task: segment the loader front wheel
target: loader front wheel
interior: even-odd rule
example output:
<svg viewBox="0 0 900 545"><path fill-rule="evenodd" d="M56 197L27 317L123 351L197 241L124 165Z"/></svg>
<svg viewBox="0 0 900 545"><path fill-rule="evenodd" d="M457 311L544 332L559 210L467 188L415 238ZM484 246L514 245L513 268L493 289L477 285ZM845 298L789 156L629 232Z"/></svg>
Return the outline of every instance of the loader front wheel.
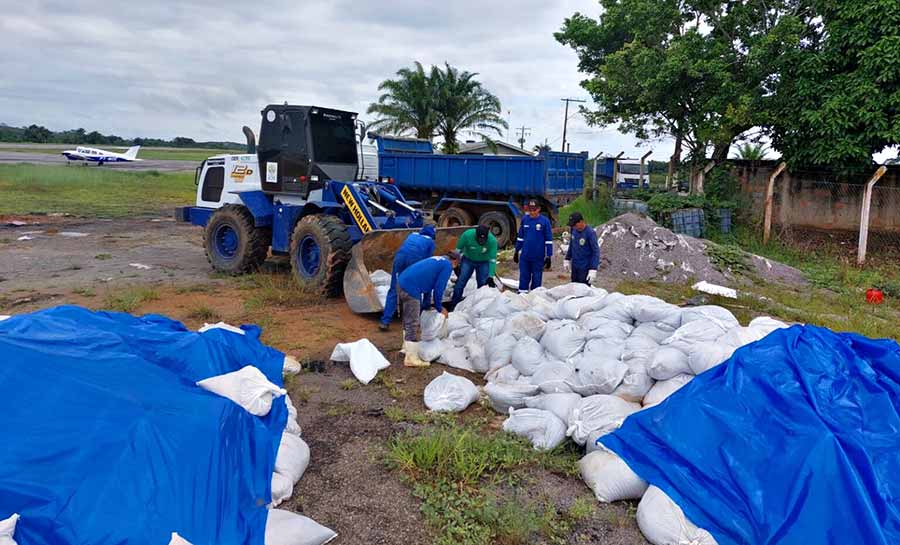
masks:
<svg viewBox="0 0 900 545"><path fill-rule="evenodd" d="M343 286L343 275L351 255L351 242L347 227L337 217L321 215L312 215L303 218L297 223L292 233L290 251L292 269L295 280L303 287L325 296L340 296Z"/></svg>
<svg viewBox="0 0 900 545"><path fill-rule="evenodd" d="M441 213L437 221L438 227L444 228L466 226L474 225L474 219L471 213L462 208L454 206L449 208L448 208Z"/></svg>
<svg viewBox="0 0 900 545"><path fill-rule="evenodd" d="M245 273L257 268L266 260L272 234L269 228L261 228L255 226L253 217L249 210L240 205L226 205L214 212L207 224L204 233L204 245L208 261L216 271L234 275Z"/></svg>

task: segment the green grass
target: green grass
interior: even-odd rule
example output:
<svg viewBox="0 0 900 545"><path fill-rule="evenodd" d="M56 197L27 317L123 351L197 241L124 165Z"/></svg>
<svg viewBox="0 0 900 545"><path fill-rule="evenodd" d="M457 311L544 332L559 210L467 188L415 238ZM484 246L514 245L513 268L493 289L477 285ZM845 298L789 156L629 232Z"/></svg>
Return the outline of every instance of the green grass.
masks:
<svg viewBox="0 0 900 545"><path fill-rule="evenodd" d="M610 201L606 198L605 194L601 194L597 202L588 201L584 196L581 196L568 205L560 208L558 226L563 227L568 226L568 219L571 214L576 211L582 214L587 224L595 227L607 221L613 217L612 209Z"/></svg>
<svg viewBox="0 0 900 545"><path fill-rule="evenodd" d="M117 292L108 294L104 302L103 309L122 312L131 313L138 309L142 304L160 299L159 294L155 289L147 287L140 287L136 288L132 288Z"/></svg>
<svg viewBox="0 0 900 545"><path fill-rule="evenodd" d="M495 543L512 545L528 543L536 536L546 543L566 543L573 526L577 521L591 514L591 510L580 503L560 513L551 503L522 498L501 499L503 487L516 489L523 477L523 469L538 468L569 476L576 474L579 453L570 443L548 452L536 451L523 439L504 432L495 433L484 430L484 423L475 421L464 424L446 421L421 430L399 434L389 442L385 462L389 468L402 473L404 479L412 488L414 495L422 501L422 512L437 536L435 544L485 545Z"/></svg>
<svg viewBox="0 0 900 545"><path fill-rule="evenodd" d="M145 214L159 214L177 206L192 204L195 198L195 187L193 181L193 172L161 173L154 171L132 172L109 169L17 164L13 165L0 165L0 214L63 213L91 217L127 217Z"/></svg>
<svg viewBox="0 0 900 545"><path fill-rule="evenodd" d="M143 159L166 160L202 161L213 156L227 154L244 154L245 150L227 150L196 148L165 148L141 147L138 154L138 158ZM24 147L0 145L0 151L8 152L34 153L56 155L64 150L75 149L76 145L63 145ZM127 147L96 145L90 145L111 152L122 153L126 151Z"/></svg>
<svg viewBox="0 0 900 545"><path fill-rule="evenodd" d="M219 312L205 304L198 304L189 310L187 316L190 318L207 322L217 321L221 319L221 316Z"/></svg>
<svg viewBox="0 0 900 545"><path fill-rule="evenodd" d="M271 306L286 307L296 307L320 303L324 301L321 294L309 288L305 288L297 283L292 274L260 272L234 278L234 284L238 289L247 290L253 292L243 301L246 312L254 312Z"/></svg>

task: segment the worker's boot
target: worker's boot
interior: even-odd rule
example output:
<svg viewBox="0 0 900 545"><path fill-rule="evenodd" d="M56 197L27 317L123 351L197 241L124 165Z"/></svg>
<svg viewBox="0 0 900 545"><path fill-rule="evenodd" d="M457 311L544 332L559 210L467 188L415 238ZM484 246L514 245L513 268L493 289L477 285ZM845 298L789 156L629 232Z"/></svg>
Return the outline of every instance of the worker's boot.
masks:
<svg viewBox="0 0 900 545"><path fill-rule="evenodd" d="M404 341L401 352L405 354L404 361L404 366L409 367L426 367L430 366L430 363L420 359L419 355L418 342L408 341Z"/></svg>

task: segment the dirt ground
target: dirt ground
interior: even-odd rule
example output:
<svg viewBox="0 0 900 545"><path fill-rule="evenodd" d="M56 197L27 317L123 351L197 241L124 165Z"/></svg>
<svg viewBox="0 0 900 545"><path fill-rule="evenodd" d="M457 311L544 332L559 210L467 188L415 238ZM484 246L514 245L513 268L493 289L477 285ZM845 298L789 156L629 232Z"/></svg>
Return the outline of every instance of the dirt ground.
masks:
<svg viewBox="0 0 900 545"><path fill-rule="evenodd" d="M305 362L323 362L321 372L307 371L287 381L287 387L298 410L303 436L311 448L311 464L284 507L300 512L338 532L337 545L432 543L434 536L420 510L420 504L397 472L389 470L383 461L387 444L394 435L416 428L417 424L390 419L384 411L395 406L414 415L426 411L421 396L426 384L446 369L438 364L422 371L403 368L398 351L402 340L398 323L388 333L378 331L376 317L354 315L342 300L310 301L277 300L257 283L215 276L206 262L199 229L161 218L104 221L57 217L0 218L0 314L18 314L60 304L76 304L97 309L108 308L110 297L143 289L144 297L136 300L133 314L159 313L182 321L193 329L206 322L255 323L264 327L263 341ZM597 506L571 530L567 544L600 543L627 545L646 543L635 524L633 503L598 505L580 478L534 469L523 480L514 497L542 497L563 513L578 497ZM393 363L368 386L360 386L353 378L347 365L327 361L335 343L370 338ZM462 417L486 417L497 430L504 417L481 405L472 405ZM548 274L545 282L556 284L566 279L557 270ZM484 384L479 376L469 376L477 384Z"/></svg>

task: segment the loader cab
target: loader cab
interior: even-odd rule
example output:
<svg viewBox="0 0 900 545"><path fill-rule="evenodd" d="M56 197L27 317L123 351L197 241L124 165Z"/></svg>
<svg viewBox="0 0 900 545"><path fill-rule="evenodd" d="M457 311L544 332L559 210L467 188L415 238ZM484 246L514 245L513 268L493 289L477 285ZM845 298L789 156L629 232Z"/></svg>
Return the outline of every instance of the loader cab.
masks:
<svg viewBox="0 0 900 545"><path fill-rule="evenodd" d="M306 200L312 191L322 189L327 180L353 181L357 173L356 113L311 106L270 105L263 109L259 141L257 151L262 188L264 192L294 194Z"/></svg>

